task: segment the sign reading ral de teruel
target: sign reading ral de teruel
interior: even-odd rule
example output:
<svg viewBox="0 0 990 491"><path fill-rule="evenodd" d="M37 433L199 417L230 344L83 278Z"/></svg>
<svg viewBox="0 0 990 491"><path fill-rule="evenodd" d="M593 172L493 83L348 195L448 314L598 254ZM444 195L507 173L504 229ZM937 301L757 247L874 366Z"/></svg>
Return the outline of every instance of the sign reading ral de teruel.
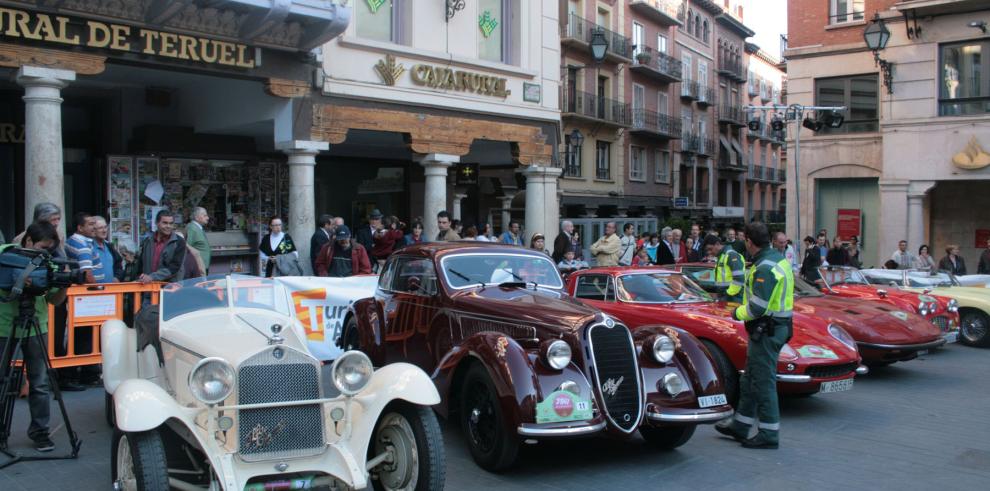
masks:
<svg viewBox="0 0 990 491"><path fill-rule="evenodd" d="M133 53L242 68L255 68L254 49L241 44L124 25L6 8L0 8L0 40L19 39L38 42Z"/></svg>

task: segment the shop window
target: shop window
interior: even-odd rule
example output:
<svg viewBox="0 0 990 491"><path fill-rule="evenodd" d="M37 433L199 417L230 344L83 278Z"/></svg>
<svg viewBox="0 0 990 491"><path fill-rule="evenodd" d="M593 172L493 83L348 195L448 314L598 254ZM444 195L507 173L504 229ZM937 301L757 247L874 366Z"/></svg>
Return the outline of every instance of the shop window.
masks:
<svg viewBox="0 0 990 491"><path fill-rule="evenodd" d="M939 89L939 116L954 116L984 114L990 112L990 64L983 59L984 54L990 53L990 42L983 41L941 46L941 81Z"/></svg>
<svg viewBox="0 0 990 491"><path fill-rule="evenodd" d="M636 146L630 146L630 164L629 179L632 181L645 181L645 168L646 152L645 148Z"/></svg>
<svg viewBox="0 0 990 491"><path fill-rule="evenodd" d="M408 2L404 0L358 0L354 8L356 17L355 21L358 37L379 41L401 44L406 44L405 33L405 22L408 17L407 12Z"/></svg>
<svg viewBox="0 0 990 491"><path fill-rule="evenodd" d="M670 153L665 151L656 151L654 155L655 165L655 182L660 183L669 183L670 175Z"/></svg>
<svg viewBox="0 0 990 491"><path fill-rule="evenodd" d="M511 64L515 62L514 53L517 35L515 12L519 11L516 7L518 0L478 0L478 7L479 16L478 21L479 32L478 41L478 51L480 59Z"/></svg>
<svg viewBox="0 0 990 491"><path fill-rule="evenodd" d="M573 146L570 134L565 134L565 143L567 151L565 161L564 171L563 175L566 177L575 177L579 178L582 174L581 170L582 148Z"/></svg>
<svg viewBox="0 0 990 491"><path fill-rule="evenodd" d="M830 134L841 133L874 132L878 130L878 98L879 84L877 74L821 79L815 79L816 106L843 106L847 107L844 124L839 128L823 128L822 133Z"/></svg>
<svg viewBox="0 0 990 491"><path fill-rule="evenodd" d="M596 179L603 180L611 180L611 168L610 161L611 143L606 141L596 141Z"/></svg>
<svg viewBox="0 0 990 491"><path fill-rule="evenodd" d="M830 0L830 11L829 24L836 24L856 21L860 21L864 19L864 0Z"/></svg>

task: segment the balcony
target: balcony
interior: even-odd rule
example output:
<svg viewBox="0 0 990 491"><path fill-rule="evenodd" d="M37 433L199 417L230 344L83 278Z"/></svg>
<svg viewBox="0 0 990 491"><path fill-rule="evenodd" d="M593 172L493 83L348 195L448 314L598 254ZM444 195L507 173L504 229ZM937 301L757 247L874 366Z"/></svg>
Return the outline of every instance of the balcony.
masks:
<svg viewBox="0 0 990 491"><path fill-rule="evenodd" d="M694 100L698 99L699 84L689 79L683 79L681 82L681 86L680 97L684 100Z"/></svg>
<svg viewBox="0 0 990 491"><path fill-rule="evenodd" d="M699 142L698 155L713 156L717 155L718 147L717 141L714 139L703 137L699 137Z"/></svg>
<svg viewBox="0 0 990 491"><path fill-rule="evenodd" d="M708 106L715 103L715 92L713 88L699 84L697 86L697 92L698 96L696 102L700 108Z"/></svg>
<svg viewBox="0 0 990 491"><path fill-rule="evenodd" d="M636 135L654 137L665 140L681 138L682 129L680 120L674 118L669 115L643 109L633 110L631 132Z"/></svg>
<svg viewBox="0 0 990 491"><path fill-rule="evenodd" d="M736 82L747 82L747 76L743 66L739 61L719 60L717 70L718 74L726 77Z"/></svg>
<svg viewBox="0 0 990 491"><path fill-rule="evenodd" d="M683 25L681 12L685 9L685 2L682 0L634 0L630 2L629 8L635 12L663 26L679 26Z"/></svg>
<svg viewBox="0 0 990 491"><path fill-rule="evenodd" d="M782 183L786 183L787 181L786 173L786 169L780 168L782 169L777 169L778 177L778 181Z"/></svg>
<svg viewBox="0 0 990 491"><path fill-rule="evenodd" d="M747 175L747 179L751 181L763 181L765 177L765 166L754 165L750 164Z"/></svg>
<svg viewBox="0 0 990 491"><path fill-rule="evenodd" d="M746 116L745 111L742 107L723 103L718 106L717 111L717 115L719 123L723 123L741 127L746 125Z"/></svg>
<svg viewBox="0 0 990 491"><path fill-rule="evenodd" d="M696 134L683 130L681 138L681 153L700 153L701 140Z"/></svg>
<svg viewBox="0 0 990 491"><path fill-rule="evenodd" d="M631 71L650 77L659 82L666 83L680 82L682 74L682 64L679 60L664 53L652 50L650 47L642 46L635 49L634 61L631 67Z"/></svg>
<svg viewBox="0 0 990 491"><path fill-rule="evenodd" d="M594 122L604 123L622 127L629 127L631 120L629 105L608 98L600 97L594 94L580 91L566 91L563 103L562 116L565 118L569 117Z"/></svg>
<svg viewBox="0 0 990 491"><path fill-rule="evenodd" d="M603 33L608 43L608 49L606 53L606 59L615 63L628 63L632 61L632 48L630 39L620 34L572 13L566 17L567 24L561 28L561 44L575 46L587 52L593 35L597 32Z"/></svg>

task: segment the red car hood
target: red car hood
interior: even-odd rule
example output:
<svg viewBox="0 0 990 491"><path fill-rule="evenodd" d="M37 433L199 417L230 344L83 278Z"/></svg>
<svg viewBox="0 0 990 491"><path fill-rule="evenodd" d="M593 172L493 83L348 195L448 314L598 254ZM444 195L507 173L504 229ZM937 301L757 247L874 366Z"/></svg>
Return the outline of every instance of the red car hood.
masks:
<svg viewBox="0 0 990 491"><path fill-rule="evenodd" d="M915 344L933 341L942 335L939 328L912 311L900 309L885 303L856 300L834 296L808 297L795 299L794 310L804 315L817 317L829 323L836 323L848 331L856 341L879 344Z"/></svg>
<svg viewBox="0 0 990 491"><path fill-rule="evenodd" d="M897 305L899 308L916 312L919 301L918 294L901 290L896 287L883 287L868 285L855 285L839 285L832 287L833 292L841 297L862 299L867 301L880 299L887 303ZM882 289L887 293L882 297L877 291Z"/></svg>
<svg viewBox="0 0 990 491"><path fill-rule="evenodd" d="M828 333L828 322L795 310L793 321L793 335L788 344L797 351L806 346L826 348L836 354L840 362L855 362L859 360L858 351L851 349L840 342ZM746 336L742 322L732 320L731 312L734 307L724 302L713 302L709 303L698 303L665 305L653 307L646 305L637 305L636 308L655 308L663 313L671 310L684 311L684 315L690 320L705 322L712 326L733 326L740 337ZM805 359L801 357L802 361L813 363L820 361L833 362L828 359L813 358Z"/></svg>

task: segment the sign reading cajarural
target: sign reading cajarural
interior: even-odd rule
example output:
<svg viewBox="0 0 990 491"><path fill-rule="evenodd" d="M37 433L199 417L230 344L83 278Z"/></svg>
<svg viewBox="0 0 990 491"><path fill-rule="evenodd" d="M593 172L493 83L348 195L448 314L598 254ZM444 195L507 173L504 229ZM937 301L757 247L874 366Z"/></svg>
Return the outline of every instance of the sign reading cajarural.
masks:
<svg viewBox="0 0 990 491"><path fill-rule="evenodd" d="M433 66L422 64L418 64L413 66L410 72L411 79L414 84L433 88L459 91L472 92L482 95L490 95L500 97L507 97L512 92L506 89L507 79L465 71L455 70L441 66Z"/></svg>
<svg viewBox="0 0 990 491"><path fill-rule="evenodd" d="M254 50L246 45L131 26L65 17L5 8L0 8L0 40L14 38L73 46L143 54L210 64L215 64L243 68L255 68Z"/></svg>

